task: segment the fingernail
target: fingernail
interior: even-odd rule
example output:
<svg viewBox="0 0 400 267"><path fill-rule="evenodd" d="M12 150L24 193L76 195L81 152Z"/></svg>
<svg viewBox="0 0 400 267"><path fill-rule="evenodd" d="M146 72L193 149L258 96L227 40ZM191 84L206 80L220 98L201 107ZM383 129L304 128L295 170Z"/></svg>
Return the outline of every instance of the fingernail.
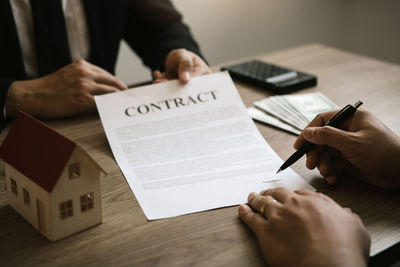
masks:
<svg viewBox="0 0 400 267"><path fill-rule="evenodd" d="M245 210L249 208L248 206L244 204L240 204L239 206L239 210Z"/></svg>
<svg viewBox="0 0 400 267"><path fill-rule="evenodd" d="M240 206L239 204L238 211L238 212L240 216L244 215L244 213L250 208L246 205L242 204Z"/></svg>
<svg viewBox="0 0 400 267"><path fill-rule="evenodd" d="M298 148L297 141L293 144L293 148L296 150L298 150Z"/></svg>
<svg viewBox="0 0 400 267"><path fill-rule="evenodd" d="M189 81L191 77L190 78L190 73L188 72L183 72L183 73L185 80Z"/></svg>
<svg viewBox="0 0 400 267"><path fill-rule="evenodd" d="M314 129L312 128L306 128L303 133L304 137L308 139L311 139L313 135Z"/></svg>
<svg viewBox="0 0 400 267"><path fill-rule="evenodd" d="M253 198L256 194L255 192L251 192L248 197L248 201Z"/></svg>

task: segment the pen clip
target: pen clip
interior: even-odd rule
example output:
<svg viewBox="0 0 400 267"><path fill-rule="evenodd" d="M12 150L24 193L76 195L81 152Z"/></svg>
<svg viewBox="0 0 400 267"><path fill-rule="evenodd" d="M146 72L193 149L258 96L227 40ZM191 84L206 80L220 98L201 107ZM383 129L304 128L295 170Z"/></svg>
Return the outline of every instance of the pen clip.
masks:
<svg viewBox="0 0 400 267"><path fill-rule="evenodd" d="M358 108L360 106L364 103L359 100L353 105L349 104L344 107L337 113L331 118L329 120L325 125L333 126L334 123L341 118L343 113L347 111L349 109L353 109L353 112L355 112Z"/></svg>
<svg viewBox="0 0 400 267"><path fill-rule="evenodd" d="M353 107L353 106L349 104L344 107L337 113L332 117L329 120L325 125L331 125L332 121L333 123L337 118L341 116L341 114L345 112L345 110L346 110L351 107Z"/></svg>

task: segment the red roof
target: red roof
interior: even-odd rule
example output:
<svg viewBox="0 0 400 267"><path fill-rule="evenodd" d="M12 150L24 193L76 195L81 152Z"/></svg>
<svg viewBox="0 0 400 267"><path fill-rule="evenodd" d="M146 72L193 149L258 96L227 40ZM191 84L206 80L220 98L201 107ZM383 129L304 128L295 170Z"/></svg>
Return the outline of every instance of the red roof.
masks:
<svg viewBox="0 0 400 267"><path fill-rule="evenodd" d="M43 188L51 193L77 144L40 121L21 111L12 126L0 148L0 158Z"/></svg>

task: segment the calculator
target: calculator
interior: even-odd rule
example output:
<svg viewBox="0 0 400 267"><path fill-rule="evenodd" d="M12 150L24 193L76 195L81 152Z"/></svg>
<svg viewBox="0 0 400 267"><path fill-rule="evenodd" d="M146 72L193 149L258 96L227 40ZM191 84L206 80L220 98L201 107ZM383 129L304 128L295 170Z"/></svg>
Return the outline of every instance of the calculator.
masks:
<svg viewBox="0 0 400 267"><path fill-rule="evenodd" d="M317 83L317 77L313 75L264 62L253 60L229 66L222 67L221 70L227 70L233 78L246 82L271 91L277 94L284 94L305 88L315 86Z"/></svg>

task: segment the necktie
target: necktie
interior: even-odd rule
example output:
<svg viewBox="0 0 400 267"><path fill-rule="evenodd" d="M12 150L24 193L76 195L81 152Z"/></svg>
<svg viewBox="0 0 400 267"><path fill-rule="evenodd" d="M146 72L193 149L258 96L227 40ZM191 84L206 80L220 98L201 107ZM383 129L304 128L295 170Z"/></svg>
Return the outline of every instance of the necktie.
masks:
<svg viewBox="0 0 400 267"><path fill-rule="evenodd" d="M1 76L16 79L24 79L26 75L25 76L25 72L21 50L17 33L17 29L15 24L11 7L9 1L0 1L0 32L2 35L0 43L0 59L1 57L0 72ZM0 100L4 100L6 98L0 98ZM4 88L0 88L1 91Z"/></svg>
<svg viewBox="0 0 400 267"><path fill-rule="evenodd" d="M72 62L71 58L65 21L61 0L30 0L33 18L36 54L37 58L39 73L41 77L57 70Z"/></svg>

